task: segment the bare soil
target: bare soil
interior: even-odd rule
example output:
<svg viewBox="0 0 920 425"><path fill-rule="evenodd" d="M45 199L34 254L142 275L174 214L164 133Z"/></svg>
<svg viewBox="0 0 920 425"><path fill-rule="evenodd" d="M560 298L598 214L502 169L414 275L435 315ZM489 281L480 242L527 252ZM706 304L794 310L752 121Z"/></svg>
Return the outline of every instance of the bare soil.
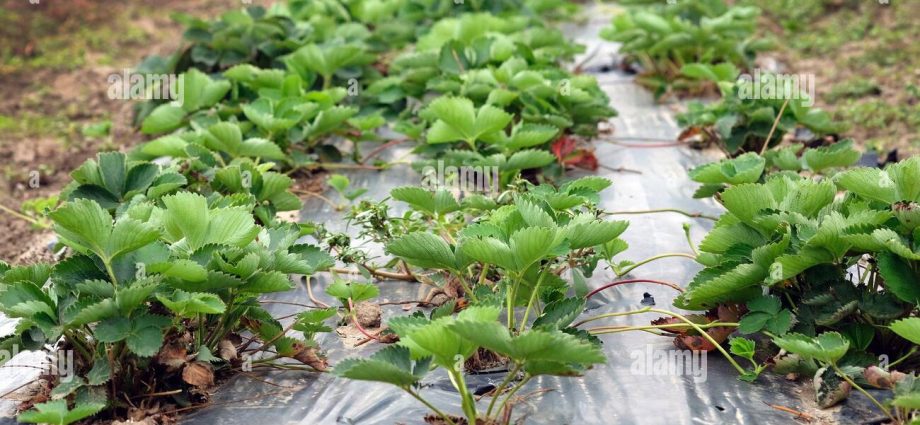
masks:
<svg viewBox="0 0 920 425"><path fill-rule="evenodd" d="M70 181L69 172L100 151L125 150L145 139L133 126L133 101L108 99L108 75L135 67L144 57L154 54L165 56L181 48L184 28L170 16L177 12L203 18L213 18L233 7L243 7L242 3L223 0L145 0L126 2L118 0L74 0L31 3L23 0L0 0L0 55L4 59L0 68L0 205L18 211L23 201L55 194ZM53 239L51 231L35 229L29 222L0 211L0 260L18 264L36 260L48 260L50 255L46 248ZM111 121L110 135L102 137L86 137L81 130L84 126L106 121ZM253 0L252 5L268 4L268 0Z"/></svg>

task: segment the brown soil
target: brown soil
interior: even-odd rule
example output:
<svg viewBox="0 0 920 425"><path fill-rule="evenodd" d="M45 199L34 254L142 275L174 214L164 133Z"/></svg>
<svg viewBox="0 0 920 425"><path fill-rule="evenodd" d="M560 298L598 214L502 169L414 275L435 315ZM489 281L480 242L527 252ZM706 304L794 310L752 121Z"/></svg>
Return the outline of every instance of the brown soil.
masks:
<svg viewBox="0 0 920 425"><path fill-rule="evenodd" d="M906 88L916 84L920 72L916 67L916 27L905 23L920 16L920 2L903 2L894 7L885 6L877 2L850 2L850 6L844 6L843 2L829 2L824 12L798 31L784 30L776 16L783 13L772 2L752 1L767 11L760 21L761 32L779 41L775 50L761 55L767 60L775 60L782 64L785 73L808 73L813 75L816 92L816 106L828 111L839 121L848 121L849 127L842 136L853 138L856 143L870 149L897 150L900 159L920 153L920 129L915 118L911 119L920 97ZM868 17L869 23L863 37L836 44L828 44L827 51L819 53L796 47L792 40L805 37L828 37L828 29L850 32L854 30L840 27L854 21L861 16ZM907 111L902 115L894 115L883 125L870 125L848 111L858 105L877 104L886 105L866 116L874 118L900 107ZM833 96L833 90L845 83L858 80L871 81L877 87L864 93L848 96Z"/></svg>
<svg viewBox="0 0 920 425"><path fill-rule="evenodd" d="M65 2L40 2L36 5L21 0L0 0L1 14L9 14L16 22L0 29L0 55L4 55L4 62L0 69L0 119L11 118L20 127L20 131L0 131L0 204L18 212L23 201L55 194L70 181L69 173L87 159L104 150L124 150L145 139L133 127L133 101L109 100L107 76L135 66L148 54L167 55L181 47L183 27L171 18L172 13L180 12L203 18L212 18L237 5L218 0L145 0L126 2L115 0L69 0ZM49 230L36 230L29 222L0 211L0 260L18 264L30 261L49 259L50 254L45 248L54 236ZM56 51L41 42L50 38L67 40L71 34L76 41L81 37L105 38L105 42L95 50L93 42L67 44ZM85 137L80 130L83 126L110 119L112 124L109 136L99 138ZM73 59L79 66L40 66L42 59L55 56ZM38 117L36 124L24 124L24 117ZM120 37L128 28L136 35ZM255 0L252 5L267 4L267 1Z"/></svg>

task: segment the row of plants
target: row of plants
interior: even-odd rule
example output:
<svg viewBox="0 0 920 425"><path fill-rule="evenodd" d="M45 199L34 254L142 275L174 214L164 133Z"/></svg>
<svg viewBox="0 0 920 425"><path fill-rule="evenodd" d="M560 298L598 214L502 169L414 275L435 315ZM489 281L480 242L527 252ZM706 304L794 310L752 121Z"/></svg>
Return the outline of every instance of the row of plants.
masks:
<svg viewBox="0 0 920 425"><path fill-rule="evenodd" d="M339 375L394 383L423 400L411 386L435 367L446 369L458 390L466 421L510 415L509 398L478 412L456 360L487 351L515 366L504 387L521 388L516 376L574 375L603 360L597 341L568 327L585 306L575 298L565 298L567 283L558 275L573 272L582 281L598 264L626 248L618 237L627 224L596 219L598 194L610 182L589 177L557 188L518 179L524 169L532 181L560 174L569 164L551 144L564 139L568 155L576 151L572 141L597 133L597 124L615 113L594 79L562 68L582 47L569 43L548 20L570 16L572 5L557 1L394 2L293 0L266 10L256 6L229 12L213 23L182 16L189 45L169 58L148 58L137 70L144 74L178 73L177 100L138 104L136 121L142 133L156 137L127 153L102 153L73 171L71 184L34 214L35 221L54 228L64 258L56 264L0 265L0 312L19 321L13 334L2 338L2 347L45 350L54 355L75 352L73 376L42 375L50 384L22 407L21 422L68 424L90 417L120 419L152 406L157 420L207 404L214 383L254 367L324 373L330 366L313 338L333 321L357 326L357 304L375 297L377 286L340 279L337 263L380 278L395 264L371 265L366 254L350 247L347 235L329 233L323 226L287 223L277 213L301 209L291 176L300 169L367 167L373 156L357 149L364 142L383 142L382 134L392 130L419 144L414 152L427 157L500 168L502 195L456 198L446 192L405 186L391 196L410 205L411 215L390 223L386 204L358 203L352 214L404 264L400 272L453 297L427 317L417 315L389 324L389 338L403 341L368 361L354 360L335 366ZM337 280L326 289L342 306L310 305L293 318L273 318L260 296L293 289L291 275L308 276L331 271ZM339 175L329 181L349 199L358 196ZM471 330L481 325L490 327L492 340ZM409 376L391 368L415 361ZM523 320L515 321L514 309L527 305ZM392 166L377 160L370 169ZM311 234L319 244L302 243Z"/></svg>
<svg viewBox="0 0 920 425"><path fill-rule="evenodd" d="M615 16L611 26L602 31L601 36L611 41L622 43L619 50L623 56L623 65L638 72L637 82L653 91L658 97L674 92L681 94L701 94L707 89L707 84L684 73L683 67L689 64L700 63L709 65L728 64L743 70L752 69L756 54L771 47L773 41L754 37L760 10L752 6L729 6L722 0L706 0L663 2L652 0L627 0L620 3L627 7L626 11Z"/></svg>
<svg viewBox="0 0 920 425"><path fill-rule="evenodd" d="M159 145L176 146L173 136L188 139L217 121L238 124L245 138L266 139L280 148L273 159L286 167L327 168L346 157L361 165L373 160L373 155L361 155L360 142L382 142L381 126L400 135L388 142L418 141L415 153L436 158L452 155L457 150L472 151L485 159L497 154L527 170L547 167L548 175L559 175L566 165L564 157L550 155L550 146L559 139L596 135L598 122L615 115L593 77L573 74L562 66L584 47L570 43L561 32L545 22L545 16L565 15L570 6L558 1L449 3L408 0L394 2L294 1L267 9L255 7L229 12L213 23L187 18L189 46L167 59L150 57L139 70L149 74L180 72L184 91L198 93L189 103L153 101L139 106L138 121L143 133L170 137L141 148L143 155L154 156L164 153ZM382 161L373 161L376 167L390 166Z"/></svg>
<svg viewBox="0 0 920 425"><path fill-rule="evenodd" d="M678 119L684 130L678 141L719 146L728 159L691 169L690 178L702 184L694 197L712 197L727 209L697 248L696 261L705 266L673 302L676 308L706 312L687 316L706 331L669 328L679 346L690 346L702 336L707 340L700 349L721 351L738 370L742 380L754 380L764 370L813 378L818 405L826 408L844 400L853 388L867 396L894 423L910 422L920 407L920 383L916 376L920 340L918 242L920 217L920 159L912 158L880 168L852 167L861 159L851 140L838 138L847 126L832 121L827 113L810 107L810 99L769 72L750 74L755 53L770 43L752 37L758 11L753 7L728 6L722 1L649 2L644 0L625 2L632 7L617 17L605 36L621 43L627 62L641 66L640 80L662 95L668 90L698 92L701 86L718 87L719 98L713 102L692 101ZM869 386L893 390L893 398L882 403L864 389ZM731 353L752 363L746 368L736 363L720 345L736 332L742 335L728 340ZM651 324L667 327L674 320L664 318ZM774 89L763 97L762 85Z"/></svg>

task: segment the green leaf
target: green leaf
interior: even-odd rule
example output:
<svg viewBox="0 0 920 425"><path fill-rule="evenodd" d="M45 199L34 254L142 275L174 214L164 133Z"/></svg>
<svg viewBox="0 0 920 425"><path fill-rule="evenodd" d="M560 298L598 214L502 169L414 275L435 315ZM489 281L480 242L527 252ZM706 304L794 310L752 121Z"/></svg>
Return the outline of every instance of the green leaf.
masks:
<svg viewBox="0 0 920 425"><path fill-rule="evenodd" d="M358 109L353 107L335 106L334 107L321 111L316 117L308 129L309 136L313 138L329 133L342 126L345 121L358 113Z"/></svg>
<svg viewBox="0 0 920 425"><path fill-rule="evenodd" d="M534 263L542 259L550 253L555 246L556 233L555 229L543 227L528 227L517 231L511 235L509 247L516 265L515 271L521 272L525 270Z"/></svg>
<svg viewBox="0 0 920 425"><path fill-rule="evenodd" d="M83 403L76 406L72 410L68 409L67 400L57 400L49 402L36 404L33 409L20 414L16 419L21 422L60 425L67 425L96 414L106 407L105 403Z"/></svg>
<svg viewBox="0 0 920 425"><path fill-rule="evenodd" d="M766 162L764 159L755 153L746 153L737 157L703 165L690 170L689 174L691 179L697 182L707 184L721 184L725 183L735 185L747 183L756 183L760 178L763 173Z"/></svg>
<svg viewBox="0 0 920 425"><path fill-rule="evenodd" d="M460 244L459 249L465 257L471 258L484 264L493 264L510 271L517 271L517 266L514 256L510 247L502 241L492 237L484 237L482 238L466 238Z"/></svg>
<svg viewBox="0 0 920 425"><path fill-rule="evenodd" d="M556 226L555 220L545 211L534 203L522 198L518 198L515 202L519 212L524 219L528 226L555 228Z"/></svg>
<svg viewBox="0 0 920 425"><path fill-rule="evenodd" d="M903 338L915 344L920 345L920 318L913 317L911 318L907 318L894 322L890 326L891 330Z"/></svg>
<svg viewBox="0 0 920 425"><path fill-rule="evenodd" d="M166 156L171 157L180 158L188 156L185 150L188 143L180 137L171 135L161 137L142 144L140 149L142 153L155 157L162 157Z"/></svg>
<svg viewBox="0 0 920 425"><path fill-rule="evenodd" d="M110 365L107 359L101 358L97 358L94 362L91 370L87 373L86 377L88 385L93 386L101 385L109 381L111 378L112 373Z"/></svg>
<svg viewBox="0 0 920 425"><path fill-rule="evenodd" d="M484 105L476 111L472 101L466 98L443 96L432 101L424 112L437 119L430 128L427 135L427 143L434 144L461 141L472 143L487 135L501 131L510 123L512 115L492 105Z"/></svg>
<svg viewBox="0 0 920 425"><path fill-rule="evenodd" d="M193 112L203 108L211 107L221 100L229 91L231 87L230 82L224 80L216 81L195 68L194 67L179 77L181 90L181 105L184 110L188 112Z"/></svg>
<svg viewBox="0 0 920 425"><path fill-rule="evenodd" d="M405 186L396 188L391 191L391 196L395 199L410 204L414 209L434 215L447 213L459 210L460 206L454 198L452 194L445 190L441 190L434 192L418 186Z"/></svg>
<svg viewBox="0 0 920 425"><path fill-rule="evenodd" d="M475 141L475 125L476 119L474 106L471 99L443 96L432 101L426 110L438 119L429 130L427 137L428 143L443 143L463 140L470 141Z"/></svg>
<svg viewBox="0 0 920 425"><path fill-rule="evenodd" d="M164 196L162 200L166 208L166 212L163 216L163 222L167 234L172 241L177 242L183 240L190 250L194 251L208 244L217 244L233 246L244 246L254 239L260 229L255 224L252 214L246 209L242 207L228 207L209 210L206 199L201 195L189 192L180 192L173 195Z"/></svg>
<svg viewBox="0 0 920 425"><path fill-rule="evenodd" d="M164 338L162 330L158 327L153 326L137 327L130 336L126 340L126 345L132 352L141 357L152 357L158 353L163 344Z"/></svg>
<svg viewBox="0 0 920 425"><path fill-rule="evenodd" d="M738 331L742 334L752 334L761 331L766 325L768 321L772 319L773 316L767 313L754 311L744 315L739 322Z"/></svg>
<svg viewBox="0 0 920 425"><path fill-rule="evenodd" d="M532 169L542 167L552 163L557 159L552 154L544 150L526 149L514 153L500 168L507 171Z"/></svg>
<svg viewBox="0 0 920 425"><path fill-rule="evenodd" d="M276 270L268 272L258 272L245 284L238 288L242 291L250 293L261 294L275 292L284 292L293 289L293 284L289 276Z"/></svg>
<svg viewBox="0 0 920 425"><path fill-rule="evenodd" d="M109 319L99 323L94 330L94 337L101 342L110 343L118 342L127 338L131 334L132 326L131 320L123 317Z"/></svg>
<svg viewBox="0 0 920 425"><path fill-rule="evenodd" d="M456 258L450 246L440 237L434 234L426 232L414 232L396 239L387 245L387 251L418 267L453 270L458 267Z"/></svg>
<svg viewBox="0 0 920 425"><path fill-rule="evenodd" d="M147 272L154 273L158 273L164 276L175 278L191 282L200 282L206 280L208 276L207 271L204 267L194 261L182 259L174 259L169 262L151 264L146 267Z"/></svg>
<svg viewBox="0 0 920 425"><path fill-rule="evenodd" d="M887 172L874 168L858 168L835 175L834 182L841 188L857 194L866 199L879 201L887 204L891 204L897 201L897 191L894 182Z"/></svg>
<svg viewBox="0 0 920 425"><path fill-rule="evenodd" d="M519 124L513 128L511 137L505 145L508 148L512 151L516 151L522 149L541 145L551 140L559 131L556 127L547 125L523 124Z"/></svg>
<svg viewBox="0 0 920 425"><path fill-rule="evenodd" d="M222 314L226 309L226 305L217 295L208 293L194 293L181 290L177 290L169 296L162 294L157 294L157 299L170 310L179 316L192 318L200 314Z"/></svg>
<svg viewBox="0 0 920 425"><path fill-rule="evenodd" d="M836 332L825 332L816 337L810 337L796 333L790 333L778 338L774 338L773 342L781 348L792 353L817 360L826 363L835 363L843 357L849 349L850 342L840 334Z"/></svg>
<svg viewBox="0 0 920 425"><path fill-rule="evenodd" d="M458 361L468 358L478 348L475 344L452 331L448 325L457 320L468 320L479 323L486 324L492 322L496 323L500 311L497 307L489 306L473 306L462 311L455 317L443 317L427 323L417 322L409 326L393 326L401 338L399 344L409 348L413 358L421 358L427 356L432 356L434 362L440 366L453 370Z"/></svg>
<svg viewBox="0 0 920 425"><path fill-rule="evenodd" d="M736 337L729 340L730 349L731 353L737 356L753 361L753 357L755 352L755 342L746 338Z"/></svg>
<svg viewBox="0 0 920 425"><path fill-rule="evenodd" d="M748 309L753 312L764 312L770 315L778 314L782 306L780 300L775 296L769 295L771 296L762 296L749 301L747 304Z"/></svg>
<svg viewBox="0 0 920 425"><path fill-rule="evenodd" d="M813 171L820 172L828 168L841 167L847 167L856 163L862 155L852 147L853 143L853 139L845 139L829 146L815 148L806 150L803 155L804 160Z"/></svg>
<svg viewBox="0 0 920 425"><path fill-rule="evenodd" d="M533 329L516 336L512 337L507 328L498 322L483 322L471 320L459 320L449 326L452 331L480 346L508 356L518 361L546 361L562 363L573 363L587 365L598 363L603 363L606 359L598 346L569 334L558 331L550 331Z"/></svg>
<svg viewBox="0 0 920 425"><path fill-rule="evenodd" d="M907 409L913 409L915 410L920 409L920 393L915 392L905 394L896 396L892 401L892 405L902 408Z"/></svg>
<svg viewBox="0 0 920 425"><path fill-rule="evenodd" d="M186 113L182 108L173 104L163 104L154 109L144 120L141 127L141 132L145 134L159 134L173 131L181 127L185 119Z"/></svg>
<svg viewBox="0 0 920 425"><path fill-rule="evenodd" d="M771 209L777 206L772 194L767 186L756 184L743 184L727 188L722 195L722 201L726 209L742 221L746 223L752 223L756 214L765 209Z"/></svg>
<svg viewBox="0 0 920 425"><path fill-rule="evenodd" d="M425 357L416 361L414 365L410 357L410 350L405 347L394 345L383 349L366 359L347 359L338 363L333 371L335 375L353 379L389 383L401 387L408 387L415 384L425 376L429 369L431 358Z"/></svg>
<svg viewBox="0 0 920 425"><path fill-rule="evenodd" d="M536 329L561 330L569 326L585 309L585 299L582 297L574 297L572 298L567 298L548 304L543 310L541 315L532 323L532 328Z"/></svg>
<svg viewBox="0 0 920 425"><path fill-rule="evenodd" d="M345 192L350 184L348 177L340 174L331 174L327 179L327 184L341 194L345 193Z"/></svg>
<svg viewBox="0 0 920 425"><path fill-rule="evenodd" d="M55 224L55 230L61 237L90 250L100 256L104 256L108 238L111 233L111 229L113 225L111 217L97 202L84 199L79 199L65 204L49 215Z"/></svg>
<svg viewBox="0 0 920 425"><path fill-rule="evenodd" d="M69 325L74 326L80 326L100 321L114 316L119 314L119 310L113 299L105 299L94 304L92 304L80 310L71 320Z"/></svg>
<svg viewBox="0 0 920 425"><path fill-rule="evenodd" d="M337 281L326 288L327 294L345 302L342 303L347 306L347 300L350 299L356 304L360 302L376 298L379 294L379 289L376 285L363 283Z"/></svg>
<svg viewBox="0 0 920 425"><path fill-rule="evenodd" d="M629 221L612 221L606 222L594 221L586 223L577 223L573 221L563 229L564 236L569 243L569 249L578 249L606 244L619 236L628 228Z"/></svg>
<svg viewBox="0 0 920 425"><path fill-rule="evenodd" d="M903 301L912 304L920 303L920 273L912 269L909 263L902 258L889 252L882 252L877 254L879 272L884 279L884 285L889 291Z"/></svg>

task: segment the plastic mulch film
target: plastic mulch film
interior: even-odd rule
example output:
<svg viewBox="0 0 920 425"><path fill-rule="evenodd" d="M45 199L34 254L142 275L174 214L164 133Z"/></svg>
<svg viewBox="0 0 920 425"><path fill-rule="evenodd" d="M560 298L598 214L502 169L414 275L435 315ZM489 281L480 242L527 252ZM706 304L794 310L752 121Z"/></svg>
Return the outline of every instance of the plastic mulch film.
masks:
<svg viewBox="0 0 920 425"><path fill-rule="evenodd" d="M601 336L608 361L578 378L543 377L532 381L517 394L528 395L515 405L514 420L529 424L773 424L795 423L794 415L769 405L785 407L812 415L818 423L859 423L880 417L863 396L855 392L840 406L819 412L814 406L811 384L792 383L767 371L755 384L739 381L737 372L717 353L710 353L679 372L661 369L660 354L676 352L672 339L639 332ZM649 142L641 139L675 139L678 129L670 107L655 103L650 93L635 85L629 75L597 72L597 78L620 114L610 123L616 131L595 141L596 153L602 167L595 173L613 180L613 186L602 193L601 208L612 211L676 208L718 216L721 208L713 202L692 199L697 185L687 178L687 169L718 158L717 152L700 152L681 147L624 147L613 139L635 145ZM270 371L239 375L215 390L212 405L182 417L183 424L421 424L428 411L416 399L389 385L337 378L329 374L288 371ZM614 217L631 221L623 237L631 247L617 258L637 260L668 252L690 252L681 227L690 222L692 239L699 241L712 225L710 221L666 213ZM660 308L670 309L674 290L656 285L626 285L612 288L592 298L589 308L593 314L639 309L647 292ZM596 72L612 62L617 46L596 37L598 30L609 23L610 12L593 9L591 21L570 27L566 33L587 46L591 56L582 67ZM383 172L355 171L346 173L354 186L368 188L367 198L383 199L393 187L420 183L419 175L404 165ZM638 268L634 276L687 284L701 267L688 258L668 258ZM460 414L459 397L444 373L432 373L422 381L424 397L448 413ZM351 356L367 356L383 347L375 342L348 349L334 331L316 338L332 364ZM343 221L342 213L313 198L306 203L301 220L326 223L330 230L354 233ZM403 282L380 282L381 302L420 299L418 284ZM0 369L0 392L13 388L33 374ZM471 389L498 384L504 377L504 372L471 375L466 380ZM311 278L311 289L318 299L334 304L323 290L330 283L327 275ZM644 325L657 316L651 314L612 318L620 325ZM305 284L293 291L273 296L278 300L300 302L308 300ZM614 274L599 267L588 283L592 288L614 280ZM298 312L298 308L281 304L266 304L277 318ZM398 306L384 306L383 319L411 313ZM394 148L389 154L398 157L406 153ZM490 398L480 400L483 408Z"/></svg>

